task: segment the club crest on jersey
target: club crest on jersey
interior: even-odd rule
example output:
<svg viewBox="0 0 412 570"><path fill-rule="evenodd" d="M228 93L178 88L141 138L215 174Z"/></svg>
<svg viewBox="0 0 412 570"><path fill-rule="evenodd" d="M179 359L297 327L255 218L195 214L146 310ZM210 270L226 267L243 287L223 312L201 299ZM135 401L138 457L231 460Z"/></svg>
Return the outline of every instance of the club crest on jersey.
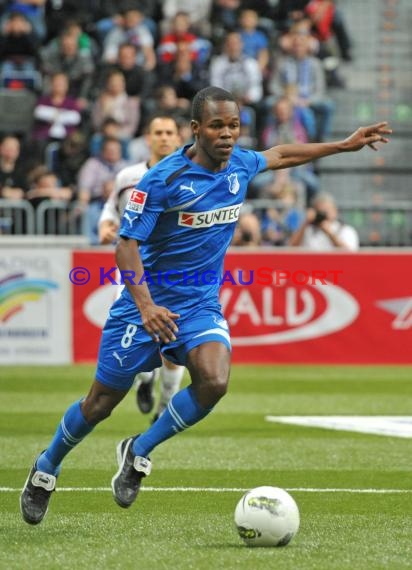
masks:
<svg viewBox="0 0 412 570"><path fill-rule="evenodd" d="M235 205L202 212L179 212L178 223L179 226L195 228L195 229L202 228L207 228L219 224L227 224L236 222L238 220L242 204L237 204Z"/></svg>
<svg viewBox="0 0 412 570"><path fill-rule="evenodd" d="M140 190L132 190L130 197L125 209L129 211L135 212L139 214L143 212L144 207L147 197L147 193Z"/></svg>
<svg viewBox="0 0 412 570"><path fill-rule="evenodd" d="M231 173L227 178L229 186L229 192L235 195L239 192L240 188L240 184L236 173Z"/></svg>

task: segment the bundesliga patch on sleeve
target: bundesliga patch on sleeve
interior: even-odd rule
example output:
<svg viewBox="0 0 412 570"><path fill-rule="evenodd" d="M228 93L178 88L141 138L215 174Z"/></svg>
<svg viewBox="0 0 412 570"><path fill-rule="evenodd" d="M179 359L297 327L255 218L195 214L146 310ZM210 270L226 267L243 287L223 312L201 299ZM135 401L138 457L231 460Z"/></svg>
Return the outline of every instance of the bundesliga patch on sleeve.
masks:
<svg viewBox="0 0 412 570"><path fill-rule="evenodd" d="M134 212L138 213L142 213L144 208L145 203L147 198L147 193L140 190L133 190L131 194L128 202L125 209Z"/></svg>

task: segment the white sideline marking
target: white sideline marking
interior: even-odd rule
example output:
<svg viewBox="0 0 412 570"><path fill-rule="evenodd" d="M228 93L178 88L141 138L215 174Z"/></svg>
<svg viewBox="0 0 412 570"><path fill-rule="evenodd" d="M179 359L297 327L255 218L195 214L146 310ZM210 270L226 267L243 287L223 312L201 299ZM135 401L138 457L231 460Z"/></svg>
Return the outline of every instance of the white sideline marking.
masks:
<svg viewBox="0 0 412 570"><path fill-rule="evenodd" d="M412 489L380 489L368 488L364 489L342 488L305 488L298 487L285 489L290 492L317 493L342 493L365 494L407 494L412 493ZM209 487L205 488L199 487L142 487L140 491L147 492L179 492L212 493L222 493L229 492L244 493L250 490L250 488L225 488ZM112 492L111 487L64 487L56 489L57 492ZM21 492L22 488L4 487L0 487L0 492Z"/></svg>
<svg viewBox="0 0 412 570"><path fill-rule="evenodd" d="M297 425L305 427L326 429L340 431L346 431L384 436L406 438L412 438L412 416L277 416L267 415L264 419L269 422Z"/></svg>

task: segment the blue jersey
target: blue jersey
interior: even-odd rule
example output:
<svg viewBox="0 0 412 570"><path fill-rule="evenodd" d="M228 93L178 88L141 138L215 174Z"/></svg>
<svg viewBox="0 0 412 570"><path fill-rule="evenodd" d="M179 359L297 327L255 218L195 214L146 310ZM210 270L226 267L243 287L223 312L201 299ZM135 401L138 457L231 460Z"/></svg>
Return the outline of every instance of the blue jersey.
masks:
<svg viewBox="0 0 412 570"><path fill-rule="evenodd" d="M220 308L218 297L225 254L230 244L249 182L257 173L267 167L265 157L260 153L235 147L226 167L218 172L212 172L193 162L187 156L186 147L168 156L148 171L132 193L123 215L119 236L135 239L140 242L140 252L148 285L154 302L180 314L182 319L198 308ZM112 315L133 323L141 324L140 316L129 291L125 287L122 294L110 310Z"/></svg>

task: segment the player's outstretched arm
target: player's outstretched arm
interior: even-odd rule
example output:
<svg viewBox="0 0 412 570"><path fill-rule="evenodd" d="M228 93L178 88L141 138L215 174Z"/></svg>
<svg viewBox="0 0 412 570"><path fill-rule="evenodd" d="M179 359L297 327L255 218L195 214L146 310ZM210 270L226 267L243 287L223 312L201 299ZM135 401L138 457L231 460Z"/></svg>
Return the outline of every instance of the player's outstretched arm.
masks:
<svg viewBox="0 0 412 570"><path fill-rule="evenodd" d="M167 343L176 340L175 334L178 332L178 328L174 321L181 315L173 313L165 307L156 305L153 301L146 281L144 277L144 270L136 240L120 238L116 248L116 262L120 271L124 282L134 300L142 318L142 323L144 327L153 340Z"/></svg>
<svg viewBox="0 0 412 570"><path fill-rule="evenodd" d="M357 151L367 145L374 150L377 150L376 143L386 143L390 140L385 136L393 133L386 121L372 125L359 128L347 138L341 141L321 143L291 144L278 145L267 150L262 153L265 157L268 165L268 169L278 169L294 167L320 158L339 153Z"/></svg>

